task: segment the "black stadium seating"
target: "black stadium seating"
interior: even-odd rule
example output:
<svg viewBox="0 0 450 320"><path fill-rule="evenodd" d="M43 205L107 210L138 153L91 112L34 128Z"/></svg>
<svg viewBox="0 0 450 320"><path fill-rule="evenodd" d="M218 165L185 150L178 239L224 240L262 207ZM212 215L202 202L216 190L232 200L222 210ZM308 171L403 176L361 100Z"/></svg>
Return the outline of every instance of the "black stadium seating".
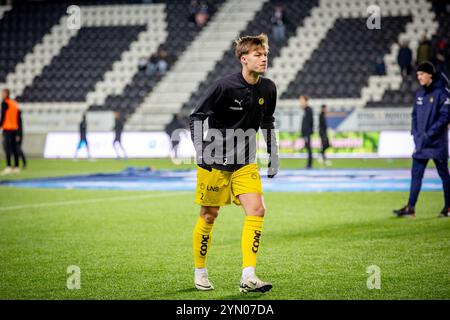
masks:
<svg viewBox="0 0 450 320"><path fill-rule="evenodd" d="M304 19L309 15L311 8L317 5L318 0L305 1L293 0L295 1L286 0L282 1L278 0L270 0L264 4L263 9L258 12L253 20L249 24L245 30L241 32L241 36L247 35L264 33L269 36L269 44L270 48L269 61L269 66L271 66L273 59L279 56L281 48L286 45L288 40L295 32L298 26L302 25ZM241 67L234 55L234 46L232 44L221 60L217 64L214 70L209 73L207 79L203 81L198 90L191 97L189 101L184 104L183 109L188 110L192 109L197 101L208 86L222 76L226 74L234 73L239 71ZM270 40L272 35L271 17L276 5L281 5L287 17L286 34L286 39L279 43Z"/></svg>
<svg viewBox="0 0 450 320"><path fill-rule="evenodd" d="M117 27L82 27L75 37L71 39L68 45L63 48L58 56L54 58L50 65L46 66L41 75L35 78L32 85L26 88L20 100L29 102L56 101L81 102L85 100L87 93L93 89L95 85L102 77L102 76L120 56L123 51L127 49L129 45L145 27L140 26L121 26Z"/></svg>
<svg viewBox="0 0 450 320"><path fill-rule="evenodd" d="M296 98L300 93L305 94L313 98L356 98L360 96L361 90L367 83L368 77L374 73L374 66L377 59L384 56L388 51L391 45L396 41L398 36L405 28L406 23L412 20L410 16L403 17L383 17L383 29L367 30L365 18L358 18L338 19L313 54L297 75L295 81L290 83L287 91L283 94L281 98Z"/></svg>
<svg viewBox="0 0 450 320"><path fill-rule="evenodd" d="M167 2L166 10L168 35L166 43L162 45L166 50L172 62L169 66L169 69L177 59L189 43L198 33L200 29L189 22L189 0L176 0ZM126 87L121 95L112 95L108 96L103 106L91 106L90 110L120 110L131 114L135 109L152 90L161 78L161 75L156 75L149 77L144 70L140 70L133 78L133 80ZM211 7L213 8L211 18L224 0L209 1Z"/></svg>
<svg viewBox="0 0 450 320"><path fill-rule="evenodd" d="M41 41L42 37L49 32L53 25L58 22L65 12L66 7L56 4L15 4L12 9L6 12L0 20L0 83L4 82L8 73L12 72L17 64L23 61L26 54L30 52L37 43Z"/></svg>

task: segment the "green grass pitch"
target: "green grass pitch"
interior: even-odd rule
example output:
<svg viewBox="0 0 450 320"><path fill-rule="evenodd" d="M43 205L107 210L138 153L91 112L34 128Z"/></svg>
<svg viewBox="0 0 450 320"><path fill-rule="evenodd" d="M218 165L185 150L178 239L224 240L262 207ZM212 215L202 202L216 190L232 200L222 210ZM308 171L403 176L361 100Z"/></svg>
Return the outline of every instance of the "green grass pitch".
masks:
<svg viewBox="0 0 450 320"><path fill-rule="evenodd" d="M390 210L405 204L407 192L304 193L265 193L267 210L261 248L258 258L257 274L274 284L272 291L264 294L239 294L238 289L241 267L240 238L244 216L241 208L234 206L223 207L214 228L212 244L208 259L209 276L216 289L210 292L198 292L193 287L193 270L191 242L192 233L199 207L193 203L193 192L149 192L31 189L0 187L0 299L221 299L225 300L250 299L450 299L450 219L436 219L443 201L441 192L422 192L419 200L416 219L395 219ZM18 178L115 171L130 165L152 165L158 168L174 168L168 160L93 161L32 160L27 171L13 178ZM410 160L334 160L334 167L361 167L408 168ZM72 265L80 267L81 289L69 290L67 286L67 268ZM381 288L369 290L367 286L368 276L367 267L377 265L381 271ZM302 167L305 160L285 160L282 167Z"/></svg>

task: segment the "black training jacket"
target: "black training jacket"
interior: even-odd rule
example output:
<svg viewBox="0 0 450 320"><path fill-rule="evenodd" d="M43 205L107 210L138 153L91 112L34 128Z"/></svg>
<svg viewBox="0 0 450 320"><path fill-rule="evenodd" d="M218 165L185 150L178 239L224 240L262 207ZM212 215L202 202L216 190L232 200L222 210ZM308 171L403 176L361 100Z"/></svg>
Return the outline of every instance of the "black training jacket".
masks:
<svg viewBox="0 0 450 320"><path fill-rule="evenodd" d="M190 116L191 137L197 153L197 158L201 155L214 168L227 171L234 171L246 164L255 162L256 156L256 132L260 129L267 129L266 134L263 132L269 154L274 154L278 151L275 134L274 117L277 95L276 87L273 81L266 78L261 77L255 85L248 84L241 73L235 73L216 81L207 91L195 107ZM245 143L231 143L237 139L232 136L242 136L242 132L246 136ZM205 139L203 135L202 124L208 118L208 130Z"/></svg>

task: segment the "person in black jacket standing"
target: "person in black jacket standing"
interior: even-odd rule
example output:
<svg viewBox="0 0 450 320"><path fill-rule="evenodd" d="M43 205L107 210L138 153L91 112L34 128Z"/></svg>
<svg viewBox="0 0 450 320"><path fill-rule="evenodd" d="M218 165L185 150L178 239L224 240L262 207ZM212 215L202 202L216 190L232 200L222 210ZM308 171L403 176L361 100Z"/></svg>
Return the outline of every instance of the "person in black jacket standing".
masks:
<svg viewBox="0 0 450 320"><path fill-rule="evenodd" d="M307 162L306 169L312 169L312 155L311 140L311 136L313 133L313 112L312 108L308 104L308 97L302 94L299 98L299 103L301 107L304 111L303 116L301 128L301 135L304 140L306 150L307 148L308 157Z"/></svg>
<svg viewBox="0 0 450 320"><path fill-rule="evenodd" d="M407 77L411 72L412 56L412 52L410 48L408 46L407 42L402 42L398 53L397 60L398 63L401 70L401 73L402 77Z"/></svg>
<svg viewBox="0 0 450 320"><path fill-rule="evenodd" d="M127 158L127 155L121 141L123 130L124 129L125 117L122 112L116 111L114 114L115 122L114 127L115 137L113 142L113 146L116 153L116 158L120 158L121 156L119 150L121 150L123 158Z"/></svg>
<svg viewBox="0 0 450 320"><path fill-rule="evenodd" d="M450 100L450 93L443 83L437 79L436 69L431 62L424 62L417 67L417 79L422 87L417 91L413 108L412 117L412 127L411 132L414 138L415 148L413 155L412 154L413 161L411 173L411 181L409 199L407 205L397 210L394 210L394 214L400 217L408 216L415 217L415 205L418 199L426 166L429 160L433 159L439 175L442 181L444 194L444 206L438 217L448 217L450 209L450 177L448 167L448 132Z"/></svg>
<svg viewBox="0 0 450 320"><path fill-rule="evenodd" d="M23 123L21 115L21 110L19 110L19 127L16 138L16 144L17 150L19 157L22 161L22 169L26 169L27 164L26 159L26 157L22 149L23 135Z"/></svg>
<svg viewBox="0 0 450 320"><path fill-rule="evenodd" d="M325 153L326 151L330 146L327 131L328 128L326 116L327 112L327 106L322 104L321 108L321 112L319 116L319 133L321 141L322 148L321 152L322 158L319 158L319 163L323 163L328 166L332 163L328 160Z"/></svg>

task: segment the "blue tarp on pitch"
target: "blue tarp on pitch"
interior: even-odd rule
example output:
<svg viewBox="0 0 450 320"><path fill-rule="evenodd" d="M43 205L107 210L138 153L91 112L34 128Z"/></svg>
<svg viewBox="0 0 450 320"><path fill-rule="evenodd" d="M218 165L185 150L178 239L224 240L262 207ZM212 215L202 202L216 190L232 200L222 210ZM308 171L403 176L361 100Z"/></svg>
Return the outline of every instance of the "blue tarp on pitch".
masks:
<svg viewBox="0 0 450 320"><path fill-rule="evenodd" d="M263 179L263 191L288 192L293 192L368 191L409 191L410 177L410 170L360 169L316 169L310 170L296 169L294 170L283 170L273 179L266 179L264 170L260 172ZM195 191L196 179L196 170L163 170L153 171L147 168L129 168L119 173L101 174L62 177L0 182L2 186L41 188L83 189L126 190L187 191ZM442 191L442 183L435 169L430 169L426 171L422 187L423 191Z"/></svg>

